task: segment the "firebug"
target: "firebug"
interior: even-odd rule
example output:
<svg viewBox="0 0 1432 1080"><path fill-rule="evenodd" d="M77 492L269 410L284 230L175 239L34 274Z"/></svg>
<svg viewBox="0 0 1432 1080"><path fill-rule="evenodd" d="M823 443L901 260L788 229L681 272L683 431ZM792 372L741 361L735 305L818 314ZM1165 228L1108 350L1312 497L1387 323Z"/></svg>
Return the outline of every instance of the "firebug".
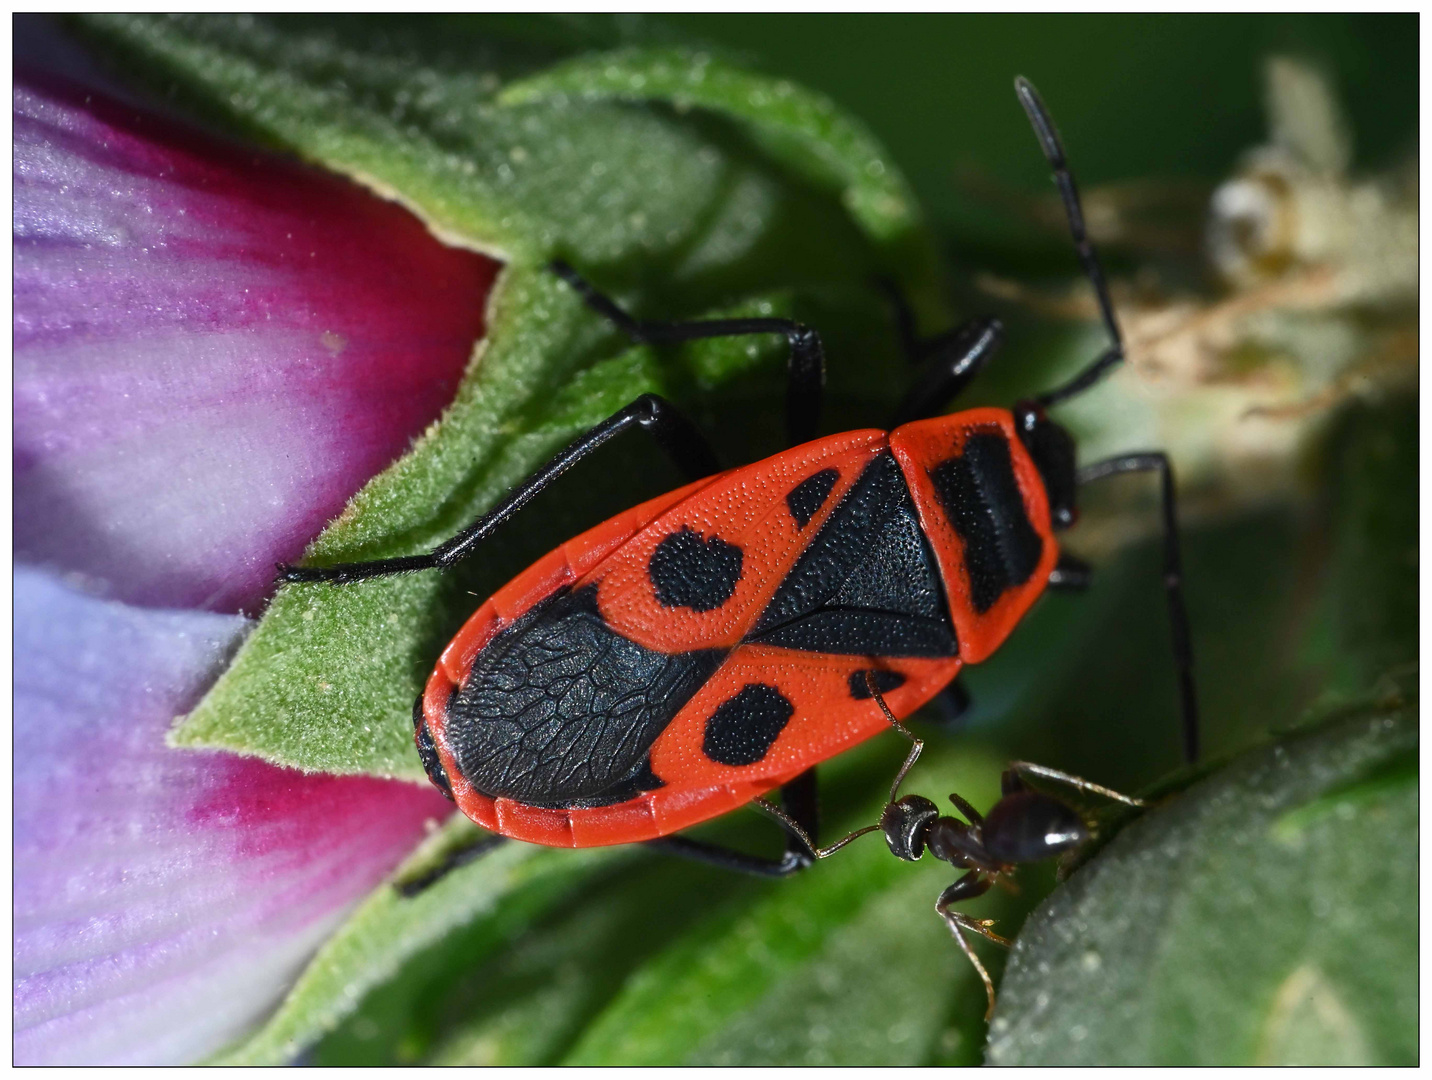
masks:
<svg viewBox="0 0 1432 1080"><path fill-rule="evenodd" d="M717 865L774 876L798 871L865 832L882 829L894 854L915 859L924 849L970 872L942 895L938 909L989 984L960 929L995 937L986 926L950 910L1015 865L1060 851L1083 838L1072 810L1007 778L1005 797L985 819L957 798L967 823L940 816L928 799L896 796L919 743L896 779L883 820L824 849L817 846L815 766L892 726L914 740L899 721L942 693L955 693L960 670L992 655L1046 588L1082 588L1090 570L1060 550L1057 533L1075 523L1079 488L1111 474L1148 470L1160 476L1166 591L1180 691L1185 755L1198 755L1197 714L1170 461L1160 452L1129 454L1076 468L1075 441L1048 410L1093 385L1124 357L1120 330L1057 132L1035 89L1021 78L1015 85L1061 193L1079 260L1097 295L1109 346L1070 381L1011 409L980 408L940 415L1000 348L1004 330L996 318L976 318L935 340L917 341L902 310L902 335L920 370L887 429L865 429L817 438L824 370L822 339L809 327L780 317L657 323L634 319L564 261L550 267L593 308L638 342L663 343L748 334L781 334L788 339L787 450L754 464L722 470L701 433L661 396L644 395L573 442L462 533L426 554L320 567L280 567L282 581L339 583L447 567L466 556L562 472L632 426L646 429L691 479L686 486L628 510L556 548L485 601L443 651L413 711L417 751L432 782L472 820L498 836L564 848L645 842ZM677 835L681 830L751 802L778 819L788 835L784 857L765 859ZM784 810L763 797L780 787Z"/></svg>

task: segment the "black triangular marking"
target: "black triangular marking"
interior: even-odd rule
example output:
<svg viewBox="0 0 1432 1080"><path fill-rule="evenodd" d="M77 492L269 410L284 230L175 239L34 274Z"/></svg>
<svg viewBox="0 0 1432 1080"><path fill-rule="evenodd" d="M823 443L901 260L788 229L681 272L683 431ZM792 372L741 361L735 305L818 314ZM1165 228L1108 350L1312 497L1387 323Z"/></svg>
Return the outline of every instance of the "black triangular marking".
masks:
<svg viewBox="0 0 1432 1080"><path fill-rule="evenodd" d="M913 505L904 505L896 508L874 539L871 548L832 599L833 606L901 613L938 620L943 610L941 589L928 548L921 532Z"/></svg>
<svg viewBox="0 0 1432 1080"><path fill-rule="evenodd" d="M785 647L841 654L907 656L956 656L957 646L932 550L919 527L917 514L898 464L888 452L877 456L866 468L806 548L755 625L748 639Z"/></svg>

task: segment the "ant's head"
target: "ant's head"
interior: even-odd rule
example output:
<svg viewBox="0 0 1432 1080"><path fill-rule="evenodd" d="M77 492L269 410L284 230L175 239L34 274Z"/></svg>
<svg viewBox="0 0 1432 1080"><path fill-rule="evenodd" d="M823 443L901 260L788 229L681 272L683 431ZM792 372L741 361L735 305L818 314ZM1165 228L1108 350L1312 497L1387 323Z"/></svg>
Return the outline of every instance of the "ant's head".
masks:
<svg viewBox="0 0 1432 1080"><path fill-rule="evenodd" d="M880 827L893 854L904 861L918 861L923 855L930 829L940 817L938 807L930 800L918 795L908 795L888 804L881 817Z"/></svg>

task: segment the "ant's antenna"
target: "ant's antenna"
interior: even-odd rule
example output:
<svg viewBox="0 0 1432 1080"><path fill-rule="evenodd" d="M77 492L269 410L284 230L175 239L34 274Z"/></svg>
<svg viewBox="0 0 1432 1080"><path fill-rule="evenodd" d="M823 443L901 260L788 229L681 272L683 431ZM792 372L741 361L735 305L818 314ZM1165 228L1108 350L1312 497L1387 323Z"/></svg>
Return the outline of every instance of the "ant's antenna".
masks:
<svg viewBox="0 0 1432 1080"><path fill-rule="evenodd" d="M1015 79L1016 94L1028 117L1051 168L1063 202L1066 216L1079 260L1095 291L1102 318L1111 341L1110 347L1067 383L1035 398L1039 406L1048 407L1083 392L1124 359L1124 347L1101 264L1088 236L1077 188L1055 125L1038 93L1029 81L1021 76Z"/></svg>

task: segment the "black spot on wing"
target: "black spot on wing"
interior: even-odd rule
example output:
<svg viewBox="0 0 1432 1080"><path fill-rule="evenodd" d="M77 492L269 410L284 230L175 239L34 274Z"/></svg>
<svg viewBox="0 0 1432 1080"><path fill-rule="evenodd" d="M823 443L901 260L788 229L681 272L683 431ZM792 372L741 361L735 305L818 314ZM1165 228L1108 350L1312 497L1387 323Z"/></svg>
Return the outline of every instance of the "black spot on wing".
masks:
<svg viewBox="0 0 1432 1080"><path fill-rule="evenodd" d="M484 795L511 798L530 805L563 807L609 805L660 785L649 766L650 747L680 709L725 658L719 649L664 655L618 635L600 618L594 585L572 592L558 592L508 627L477 655L470 674L448 704L447 734L461 773Z"/></svg>
<svg viewBox="0 0 1432 1080"><path fill-rule="evenodd" d="M659 541L649 561L649 573L658 602L667 607L689 607L698 612L714 610L729 600L742 575L743 549L713 536L707 539L687 526Z"/></svg>
<svg viewBox="0 0 1432 1080"><path fill-rule="evenodd" d="M901 686L907 681L905 676L898 672L876 669L860 669L850 675L848 682L851 697L856 700L868 700L872 698L866 678L867 674L873 674L876 689L883 695Z"/></svg>
<svg viewBox="0 0 1432 1080"><path fill-rule="evenodd" d="M799 529L804 529L814 515L824 504L834 487L839 477L838 471L832 467L819 471L801 482L786 495L786 503Z"/></svg>
<svg viewBox="0 0 1432 1080"><path fill-rule="evenodd" d="M917 514L897 462L887 453L873 459L811 541L755 625L749 640L812 651L899 656L953 656L958 650L932 552L920 528Z"/></svg>
<svg viewBox="0 0 1432 1080"><path fill-rule="evenodd" d="M721 704L707 721L703 741L703 752L712 760L724 765L739 766L753 764L762 760L793 714L794 708L791 702L775 688L766 684L754 683L745 686L735 695Z"/></svg>
<svg viewBox="0 0 1432 1080"><path fill-rule="evenodd" d="M928 472L937 495L951 523L963 541L972 602L977 614L987 612L1007 589L1028 582L1043 552L1043 541L1030 523L1014 472L1008 444L1001 431L969 435L961 455L944 461Z"/></svg>

